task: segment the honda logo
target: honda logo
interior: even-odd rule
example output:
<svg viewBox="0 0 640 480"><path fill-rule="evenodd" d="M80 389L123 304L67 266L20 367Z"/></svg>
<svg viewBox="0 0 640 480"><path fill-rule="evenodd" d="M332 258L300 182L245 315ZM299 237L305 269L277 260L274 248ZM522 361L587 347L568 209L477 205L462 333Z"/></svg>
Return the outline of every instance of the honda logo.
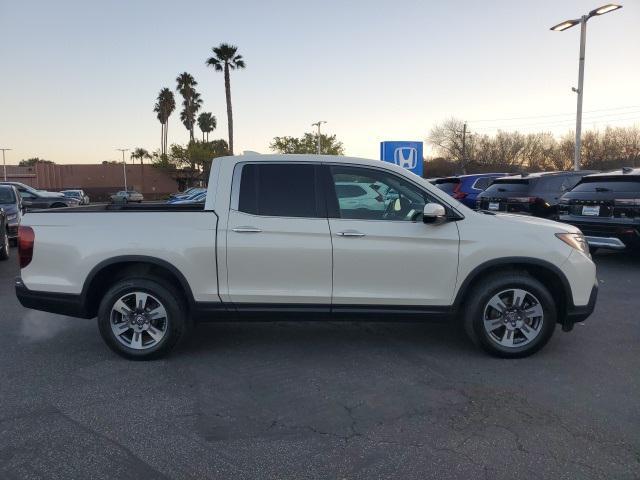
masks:
<svg viewBox="0 0 640 480"><path fill-rule="evenodd" d="M399 147L394 150L394 163L399 166L406 169L415 169L417 165L418 159L417 149L412 147Z"/></svg>

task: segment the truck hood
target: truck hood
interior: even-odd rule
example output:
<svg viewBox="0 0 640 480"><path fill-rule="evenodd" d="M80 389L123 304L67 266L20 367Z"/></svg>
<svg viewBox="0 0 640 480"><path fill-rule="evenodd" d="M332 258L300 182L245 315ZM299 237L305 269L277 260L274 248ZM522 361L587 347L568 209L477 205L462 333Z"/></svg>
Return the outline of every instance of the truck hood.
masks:
<svg viewBox="0 0 640 480"><path fill-rule="evenodd" d="M513 225L529 225L533 227L543 227L551 230L552 228L557 233L567 232L568 233L579 233L580 231L577 227L567 224L537 217L524 215L501 213L496 213L496 217L498 220L506 222Z"/></svg>

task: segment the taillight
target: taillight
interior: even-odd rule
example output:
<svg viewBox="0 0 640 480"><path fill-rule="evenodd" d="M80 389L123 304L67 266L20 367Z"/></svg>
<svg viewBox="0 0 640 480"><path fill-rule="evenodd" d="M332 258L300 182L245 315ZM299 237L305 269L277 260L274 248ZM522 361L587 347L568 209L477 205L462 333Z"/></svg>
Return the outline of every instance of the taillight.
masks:
<svg viewBox="0 0 640 480"><path fill-rule="evenodd" d="M453 190L453 198L460 200L464 199L467 195L467 193L460 191L461 185L460 183L457 183Z"/></svg>
<svg viewBox="0 0 640 480"><path fill-rule="evenodd" d="M32 228L28 226L20 226L18 233L18 251L20 268L25 268L32 260L35 237L35 234Z"/></svg>

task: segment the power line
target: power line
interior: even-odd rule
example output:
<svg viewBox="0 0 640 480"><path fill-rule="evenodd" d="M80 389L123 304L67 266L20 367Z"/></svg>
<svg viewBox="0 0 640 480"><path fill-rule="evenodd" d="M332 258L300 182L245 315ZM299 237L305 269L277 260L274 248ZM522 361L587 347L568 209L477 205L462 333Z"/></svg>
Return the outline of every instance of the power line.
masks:
<svg viewBox="0 0 640 480"><path fill-rule="evenodd" d="M513 124L503 125L483 126L475 128L475 130L503 130L534 127L537 126L550 126L569 125L575 123L575 120L571 119L562 119L562 120L528 123ZM585 122L592 122L605 121L610 122L622 120L635 120L640 112L638 109L637 111L621 112L613 114L593 115L584 119ZM615 117L619 115L636 115L632 117L620 117L607 119L607 117Z"/></svg>
<svg viewBox="0 0 640 480"><path fill-rule="evenodd" d="M564 113L560 113L541 115L537 115L505 118L483 119L469 120L469 122L478 123L482 122L505 121L529 119L542 118L556 117L565 116L575 116L575 110L574 112ZM592 113L605 111L622 110L636 108L640 108L640 105L635 105L631 106L614 107L584 111L584 113Z"/></svg>

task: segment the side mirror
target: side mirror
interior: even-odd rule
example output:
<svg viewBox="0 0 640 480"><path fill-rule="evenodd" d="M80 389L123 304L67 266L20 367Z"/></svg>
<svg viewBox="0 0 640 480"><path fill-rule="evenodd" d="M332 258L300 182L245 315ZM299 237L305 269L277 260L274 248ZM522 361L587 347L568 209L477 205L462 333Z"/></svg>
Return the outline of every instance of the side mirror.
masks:
<svg viewBox="0 0 640 480"><path fill-rule="evenodd" d="M445 208L441 205L436 203L428 203L424 205L423 214L423 223L429 224L438 223L442 221L446 218L446 212Z"/></svg>

